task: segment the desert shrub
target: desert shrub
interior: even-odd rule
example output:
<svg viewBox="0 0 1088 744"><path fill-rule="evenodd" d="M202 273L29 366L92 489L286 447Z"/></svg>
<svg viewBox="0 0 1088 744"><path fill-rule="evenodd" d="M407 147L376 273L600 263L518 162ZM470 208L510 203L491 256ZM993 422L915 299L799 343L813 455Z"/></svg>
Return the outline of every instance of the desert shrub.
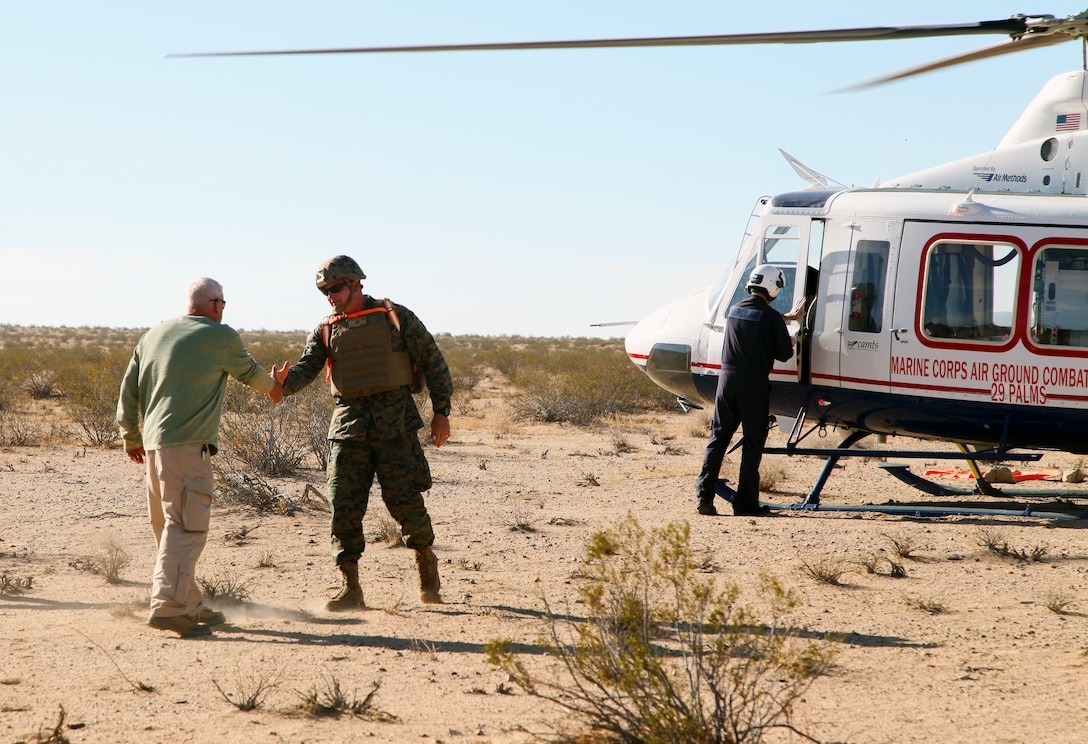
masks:
<svg viewBox="0 0 1088 744"><path fill-rule="evenodd" d="M212 679L213 684L224 700L243 712L253 711L261 707L268 693L279 686L281 674L276 670L245 673L239 670L235 676L233 686L228 686L226 690L216 679Z"/></svg>
<svg viewBox="0 0 1088 744"><path fill-rule="evenodd" d="M301 500L291 498L279 492L259 473L242 463L229 450L220 450L219 454L212 458L212 465L216 478L216 505L243 506L261 512L288 515L294 514L300 507Z"/></svg>
<svg viewBox="0 0 1088 744"><path fill-rule="evenodd" d="M548 638L540 642L560 663L541 673L530 672L505 640L490 642L487 657L528 694L550 701L570 712L578 723L611 741L758 743L769 730L785 729L813 741L793 723L792 709L817 676L825 670L833 656L829 642L805 642L779 621L798 600L771 576L763 576L761 594L770 607L771 622L759 624L753 611L739 602L740 589L732 582L719 589L715 577L701 574L690 543L690 525L678 522L646 533L630 515L616 527L593 534L587 545L583 572L590 580L579 590L585 621L562 619L549 611Z"/></svg>
<svg viewBox="0 0 1088 744"><path fill-rule="evenodd" d="M946 605L942 602L938 600L915 597L905 597L904 602L907 606L927 613L933 615L943 614L948 611Z"/></svg>
<svg viewBox="0 0 1088 744"><path fill-rule="evenodd" d="M918 545L913 535L907 534L895 534L881 533L889 542L893 552L897 556L904 559L911 558L914 551L918 549Z"/></svg>
<svg viewBox="0 0 1088 744"><path fill-rule="evenodd" d="M0 446L26 446L41 442L42 425L29 416L25 411L6 408L0 410Z"/></svg>
<svg viewBox="0 0 1088 744"><path fill-rule="evenodd" d="M455 373L451 370L455 391L470 392L483 380L483 374L482 365L476 364L470 364L465 367L459 369Z"/></svg>
<svg viewBox="0 0 1088 744"><path fill-rule="evenodd" d="M25 392L34 400L39 400L59 396L60 389L57 383L55 373L50 369L43 367L35 369L28 369L23 379L22 385Z"/></svg>
<svg viewBox="0 0 1088 744"><path fill-rule="evenodd" d="M21 577L0 573L0 594L19 594L33 589L33 576L25 576Z"/></svg>
<svg viewBox="0 0 1088 744"><path fill-rule="evenodd" d="M314 383L293 397L297 408L298 435L306 451L314 456L320 469L326 471L331 451L331 444L328 439L329 425L333 410L333 398L325 385Z"/></svg>
<svg viewBox="0 0 1088 744"><path fill-rule="evenodd" d="M474 357L484 364L497 370L513 383L517 384L522 370L542 365L546 350L531 347L527 348L524 343L525 339L517 337L509 337L501 339L495 339L493 344L487 347L481 346Z"/></svg>
<svg viewBox="0 0 1088 744"><path fill-rule="evenodd" d="M322 471L326 468L330 452L327 434L334 401L321 376L299 393L288 397L279 405L273 405L263 396L257 395L249 388L234 381L229 382L224 402L224 425L220 433L225 447L231 448L237 458L264 476L292 475L301 465L307 455L312 453ZM252 356L267 370L283 362L296 360L304 347L306 334L299 332L248 331L241 333L243 340ZM225 431L230 439L222 437Z"/></svg>
<svg viewBox="0 0 1088 744"><path fill-rule="evenodd" d="M842 576L847 572L848 568L845 562L838 558L818 558L810 560L802 558L801 563L801 572L820 583L836 586L843 586Z"/></svg>
<svg viewBox="0 0 1088 744"><path fill-rule="evenodd" d="M1050 590L1045 593L1043 597L1043 603L1045 607L1056 614L1063 615L1071 613L1072 608L1076 603L1075 597L1070 593L1064 590Z"/></svg>
<svg viewBox="0 0 1088 744"><path fill-rule="evenodd" d="M1037 545L1030 548L1017 548L1010 545L999 530L985 528L979 531L979 545L983 546L993 554L998 556L1012 558L1021 562L1040 562L1044 560L1049 550L1046 545Z"/></svg>
<svg viewBox="0 0 1088 744"><path fill-rule="evenodd" d="M331 675L326 679L323 690L315 686L305 693L300 693L300 708L307 714L314 717L330 716L335 717L346 714L369 720L387 722L396 720L395 716L379 709L373 703L381 685L380 681L371 682L371 691L360 701L355 692L349 692L343 688L335 676Z"/></svg>
<svg viewBox="0 0 1088 744"><path fill-rule="evenodd" d="M268 402L260 407L244 411L234 411L224 412L220 429L220 448L228 455L241 462L259 476L277 477L294 474L300 467L308 451L300 423L298 401L288 397L279 406Z"/></svg>
<svg viewBox="0 0 1088 744"><path fill-rule="evenodd" d="M120 437L116 416L120 386L132 352L115 349L108 351L67 351L58 361L57 381L65 395L62 405L69 416L79 427L79 437L83 443L94 446L107 446L117 441Z"/></svg>
<svg viewBox="0 0 1088 744"><path fill-rule="evenodd" d="M521 371L514 381L518 390L515 400L515 408L522 417L534 420L583 424L611 415L667 408L673 406L673 396L658 389L628 361L621 347L608 344L586 348L556 348L541 357L530 367Z"/></svg>
<svg viewBox="0 0 1088 744"><path fill-rule="evenodd" d="M114 541L110 540L103 543L97 554L89 559L92 571L102 576L108 583L115 584L121 581L120 574L131 562L131 558L123 548Z"/></svg>
<svg viewBox="0 0 1088 744"><path fill-rule="evenodd" d="M250 593L249 589L250 579L241 579L237 575L228 572L224 576L217 575L211 578L198 577L197 581L204 595L208 600L223 604L237 605L244 603L250 599Z"/></svg>
<svg viewBox="0 0 1088 744"><path fill-rule="evenodd" d="M272 365L277 365L284 361L294 362L300 355L305 345L308 333L301 331L294 331L284 332L263 330L259 331L243 331L238 331L248 351L266 370L271 370Z"/></svg>

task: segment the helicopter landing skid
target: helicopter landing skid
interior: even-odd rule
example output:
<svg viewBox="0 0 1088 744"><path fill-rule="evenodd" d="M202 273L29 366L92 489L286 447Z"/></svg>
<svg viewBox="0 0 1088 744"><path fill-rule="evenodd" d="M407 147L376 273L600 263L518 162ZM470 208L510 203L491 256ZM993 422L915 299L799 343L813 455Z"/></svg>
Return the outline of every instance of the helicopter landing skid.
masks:
<svg viewBox="0 0 1088 744"><path fill-rule="evenodd" d="M1015 453L1003 448L991 451L969 451L964 445L957 445L960 451L955 453L940 453L910 450L860 450L852 447L869 433L853 432L837 447L829 449L814 449L797 447L796 431L791 434L790 444L783 448L764 448L764 454L782 454L790 456L816 456L825 458L824 467L809 493L802 502L787 505L761 501L761 505L775 511L865 512L924 517L961 516L995 516L1032 517L1062 520L1088 519L1088 508L1077 507L1060 497L1069 493L1042 489L1017 490L1016 496L1056 497L1060 500L1050 505L1023 504L1008 500L986 504L966 504L948 503L923 505L910 503L861 504L857 505L823 505L819 495L841 457L924 459L965 459L975 479L975 488L953 488L939 484L910 472L908 464L882 462L878 466L902 482L928 495L948 499L977 496L1013 498L987 482L978 467L976 462L1011 460L1033 462L1041 459L1042 453ZM716 494L733 504L737 492L720 479L716 484ZM741 446L739 441L730 451Z"/></svg>
<svg viewBox="0 0 1088 744"><path fill-rule="evenodd" d="M925 505L910 503L861 504L828 505L821 503L818 498L792 504L780 504L761 500L759 504L775 512L874 513L922 518L932 518L952 516L984 516L1029 517L1057 520L1077 520L1088 519L1088 509L1067 511L1038 510L1035 505L1004 502L989 504L933 504ZM905 465L882 464L880 466L904 482L933 496L948 497L978 495L978 491L971 489L952 489L944 487L910 473ZM731 504L735 501L737 492L720 479L715 486L716 494ZM1035 496L1058 495L1054 491L1035 490L1022 494ZM1056 506L1072 507L1071 502L1063 502Z"/></svg>
<svg viewBox="0 0 1088 744"><path fill-rule="evenodd" d="M907 485L931 495L941 497L974 495L978 493L975 489L951 488L934 482L910 472L909 465L901 463L879 463L877 466Z"/></svg>

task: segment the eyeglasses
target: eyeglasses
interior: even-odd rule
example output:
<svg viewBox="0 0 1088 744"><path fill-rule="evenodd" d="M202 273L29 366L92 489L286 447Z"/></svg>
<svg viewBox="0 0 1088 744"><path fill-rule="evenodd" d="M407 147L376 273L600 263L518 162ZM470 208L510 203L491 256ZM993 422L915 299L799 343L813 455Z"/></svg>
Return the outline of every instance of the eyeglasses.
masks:
<svg viewBox="0 0 1088 744"><path fill-rule="evenodd" d="M330 296L332 294L337 293L345 289L347 285L346 282L341 281L341 282L321 288L322 293L326 296Z"/></svg>
<svg viewBox="0 0 1088 744"><path fill-rule="evenodd" d="M225 300L221 298L212 298L208 300L213 303L222 303L225 308L226 303L227 304Z"/></svg>

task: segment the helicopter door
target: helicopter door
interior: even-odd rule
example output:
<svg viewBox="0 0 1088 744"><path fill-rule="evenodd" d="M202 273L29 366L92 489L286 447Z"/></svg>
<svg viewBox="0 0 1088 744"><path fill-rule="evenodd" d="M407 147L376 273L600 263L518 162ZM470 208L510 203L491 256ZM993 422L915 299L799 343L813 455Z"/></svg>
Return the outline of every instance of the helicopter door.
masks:
<svg viewBox="0 0 1088 744"><path fill-rule="evenodd" d="M757 265L767 263L777 266L784 272L786 287L770 305L784 315L789 313L795 301L803 296L814 297L817 272L809 263L818 259L823 233L823 221L791 215L771 215L763 217L752 240L742 255L747 257L742 268L739 264L729 272L729 278L736 282L729 294L729 282L724 279L711 294L716 300L705 325L719 331L724 328L728 309L747 295L746 282L748 276ZM794 358L786 362L776 362L771 379L794 381L801 375L808 376L807 364L802 367ZM710 335L707 357L717 362L721 357L724 336L720 332ZM791 335L799 328L797 323L789 323Z"/></svg>
<svg viewBox="0 0 1088 744"><path fill-rule="evenodd" d="M840 352L840 374L843 386L890 391L890 354L891 346L887 329L891 303L888 298L887 283L891 243L887 240L865 239L863 231L856 231L850 255L845 295L842 340Z"/></svg>
<svg viewBox="0 0 1088 744"><path fill-rule="evenodd" d="M890 362L889 321L893 292L888 281L892 244L886 237L889 232L872 223L864 223L851 230L852 241L848 252L829 250L821 262L820 295L825 307L818 311L812 347L812 377L814 383L846 388L885 391L890 390Z"/></svg>

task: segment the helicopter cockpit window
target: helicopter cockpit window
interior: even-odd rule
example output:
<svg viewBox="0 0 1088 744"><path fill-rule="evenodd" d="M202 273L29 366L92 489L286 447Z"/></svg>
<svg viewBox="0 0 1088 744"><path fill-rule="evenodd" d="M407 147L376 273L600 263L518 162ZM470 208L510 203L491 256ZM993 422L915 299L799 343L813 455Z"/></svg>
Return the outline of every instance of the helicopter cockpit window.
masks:
<svg viewBox="0 0 1088 744"><path fill-rule="evenodd" d="M1010 339L1020 262L1020 253L1014 245L1002 244L938 242L931 246L927 257L923 306L923 332L931 339L949 339L1001 343Z"/></svg>
<svg viewBox="0 0 1088 744"><path fill-rule="evenodd" d="M886 241L858 240L854 250L854 259L849 299L848 331L875 333L882 331L883 321L883 311L888 259L890 244Z"/></svg>
<svg viewBox="0 0 1088 744"><path fill-rule="evenodd" d="M1050 246L1038 253L1034 263L1031 333L1032 340L1038 344L1078 347L1088 347L1088 304L1084 301L1088 294L1088 248L1071 246L1059 247Z"/></svg>
<svg viewBox="0 0 1088 744"><path fill-rule="evenodd" d="M800 248L800 231L798 227L789 225L767 227L762 237L761 256L760 263L783 264L797 264Z"/></svg>
<svg viewBox="0 0 1088 744"><path fill-rule="evenodd" d="M744 269L742 278L728 302L721 305L719 309L719 316L722 322L730 307L748 295L745 284L747 278L757 265L767 263L776 265L783 271L787 287L772 301L771 306L783 314L788 314L792 310L795 277L800 248L800 228L792 225L768 226L759 238L761 242L758 254L753 255Z"/></svg>

